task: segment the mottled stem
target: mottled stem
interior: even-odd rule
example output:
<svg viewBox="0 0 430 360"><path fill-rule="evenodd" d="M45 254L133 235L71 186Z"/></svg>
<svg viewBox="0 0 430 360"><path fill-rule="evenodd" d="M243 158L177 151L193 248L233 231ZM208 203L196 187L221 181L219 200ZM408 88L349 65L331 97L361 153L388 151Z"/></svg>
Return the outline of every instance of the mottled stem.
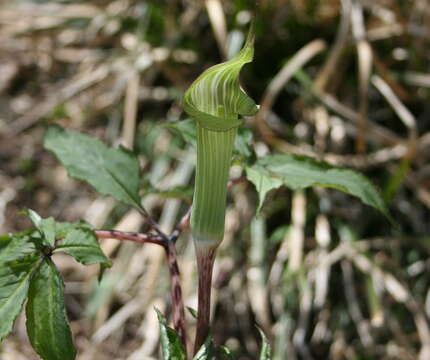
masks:
<svg viewBox="0 0 430 360"><path fill-rule="evenodd" d="M199 273L198 282L198 312L196 334L194 349L194 354L198 351L205 341L209 334L210 322L211 293L212 283L212 275L214 262L216 253L216 249L214 249L204 253L197 251L198 275Z"/></svg>
<svg viewBox="0 0 430 360"><path fill-rule="evenodd" d="M180 279L180 274L178 265L177 260L177 254L174 242L169 242L165 249L169 267L170 276L172 309L173 315L173 320L174 328L178 333L182 341L185 351L187 348L187 339L185 321L185 316L184 305L181 286Z"/></svg>
<svg viewBox="0 0 430 360"><path fill-rule="evenodd" d="M151 243L159 245L164 247L166 246L166 242L164 237L159 235L151 234L145 234L133 232L125 232L114 230L95 230L94 232L99 239L106 239L110 238L120 240L127 240L139 243Z"/></svg>
<svg viewBox="0 0 430 360"><path fill-rule="evenodd" d="M130 232L125 232L113 230L95 230L94 233L100 239L104 239L111 238L119 240L124 240L133 241L139 243L150 243L160 245L165 249L168 263L171 283L171 297L173 318L174 328L178 333L181 339L185 349L187 349L187 339L185 321L185 314L180 279L180 274L177 259L177 254L174 242L172 235L169 239L164 233L158 234L145 234Z"/></svg>

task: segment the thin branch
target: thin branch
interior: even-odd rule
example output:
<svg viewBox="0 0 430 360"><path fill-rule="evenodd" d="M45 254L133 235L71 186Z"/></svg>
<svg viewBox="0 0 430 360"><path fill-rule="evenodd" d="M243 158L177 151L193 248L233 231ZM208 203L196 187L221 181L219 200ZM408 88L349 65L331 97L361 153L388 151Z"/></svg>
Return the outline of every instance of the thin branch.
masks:
<svg viewBox="0 0 430 360"><path fill-rule="evenodd" d="M166 242L169 240L168 236L161 230L158 224L149 214L146 210L146 209L141 206L142 207L137 208L137 209L141 214L144 218L147 223L158 235L159 236Z"/></svg>
<svg viewBox="0 0 430 360"><path fill-rule="evenodd" d="M187 352L187 337L185 319L185 313L180 278L180 274L178 265L177 260L177 255L175 245L173 242L169 241L165 249L168 262L169 271L170 275L172 308L173 316L173 321L174 327L182 341L184 348Z"/></svg>
<svg viewBox="0 0 430 360"><path fill-rule="evenodd" d="M174 241L171 241L173 234L169 237L162 232L162 235L149 233L145 234L132 232L125 232L113 230L95 230L94 232L99 239L104 239L111 238L119 240L127 240L139 243L150 243L162 246L165 250L169 268L171 287L171 297L173 317L174 328L178 333L181 339L185 349L187 349L187 339L185 321L185 315L183 298L180 280L180 273L177 259L177 255Z"/></svg>
<svg viewBox="0 0 430 360"><path fill-rule="evenodd" d="M163 237L159 235L153 234L146 234L131 232L125 232L113 230L95 230L94 232L99 239L105 239L110 238L120 240L126 240L133 241L139 243L151 243L163 246L163 247L167 247L167 243Z"/></svg>

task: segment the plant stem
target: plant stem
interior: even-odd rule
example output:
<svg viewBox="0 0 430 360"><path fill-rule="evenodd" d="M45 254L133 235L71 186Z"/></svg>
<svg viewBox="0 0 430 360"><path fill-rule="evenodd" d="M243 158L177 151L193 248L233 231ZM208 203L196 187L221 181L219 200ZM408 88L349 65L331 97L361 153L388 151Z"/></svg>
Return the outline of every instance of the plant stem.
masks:
<svg viewBox="0 0 430 360"><path fill-rule="evenodd" d="M166 247L166 242L163 236L152 234L146 234L131 232L125 232L114 230L95 230L94 232L98 239L108 239L110 238L120 240L127 240L139 243L151 243Z"/></svg>
<svg viewBox="0 0 430 360"><path fill-rule="evenodd" d="M184 346L185 351L187 351L187 339L185 321L185 316L184 305L181 286L180 279L180 274L178 265L177 260L177 255L176 248L174 243L170 241L166 247L165 247L169 270L170 274L171 294L172 307L174 328L178 333L181 339Z"/></svg>
<svg viewBox="0 0 430 360"><path fill-rule="evenodd" d="M119 240L127 240L139 243L150 243L162 246L165 250L169 268L171 288L171 298L173 318L174 328L179 334L185 350L187 351L187 339L185 321L185 315L183 298L180 280L180 273L177 260L177 254L174 241L170 240L164 233L159 234L145 234L130 232L124 232L113 230L95 230L94 232L99 239L104 239L111 238Z"/></svg>
<svg viewBox="0 0 430 360"><path fill-rule="evenodd" d="M211 297L212 277L213 268L216 252L216 248L203 254L197 254L198 270L199 275L198 282L198 312L196 334L194 349L194 354L198 351L205 341L209 334L210 318Z"/></svg>
<svg viewBox="0 0 430 360"><path fill-rule="evenodd" d="M228 178L234 141L236 134L236 128L221 132L209 130L198 125L197 142L197 156L196 181L191 218L191 224L193 239L195 245L198 269L198 313L195 346L194 351L197 352L206 339L209 333L212 274L216 250L223 238L224 230L227 189Z"/></svg>
<svg viewBox="0 0 430 360"><path fill-rule="evenodd" d="M216 248L222 240L224 233L227 187L230 166L234 142L237 130L236 127L226 131L212 131L197 124L197 159L195 189L191 219L191 226L193 238L197 248Z"/></svg>

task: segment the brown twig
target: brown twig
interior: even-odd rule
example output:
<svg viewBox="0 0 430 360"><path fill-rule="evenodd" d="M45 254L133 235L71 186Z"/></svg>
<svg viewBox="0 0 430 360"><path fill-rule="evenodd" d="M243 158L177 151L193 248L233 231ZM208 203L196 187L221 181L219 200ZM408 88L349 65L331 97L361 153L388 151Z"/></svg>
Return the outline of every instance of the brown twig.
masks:
<svg viewBox="0 0 430 360"><path fill-rule="evenodd" d="M174 328L178 333L181 339L185 349L187 349L187 339L185 321L185 315L183 298L180 280L180 273L177 260L177 255L174 241L171 240L172 236L169 237L160 230L160 234L153 234L149 233L145 234L132 232L125 232L113 230L95 230L94 232L99 239L104 239L111 238L119 240L127 240L139 243L150 243L162 246L165 250L168 263L171 285L171 294L172 308Z"/></svg>
<svg viewBox="0 0 430 360"><path fill-rule="evenodd" d="M146 234L131 232L125 232L113 230L95 230L94 232L99 239L106 239L110 238L120 240L126 240L133 241L139 243L151 243L159 245L166 247L166 242L164 238L159 235L153 234Z"/></svg>
<svg viewBox="0 0 430 360"><path fill-rule="evenodd" d="M145 208L141 207L137 209L138 210L144 218L148 225L162 238L167 242L168 240L168 236L161 230L159 226L156 222L148 213Z"/></svg>
<svg viewBox="0 0 430 360"><path fill-rule="evenodd" d="M178 265L177 260L177 255L175 245L172 241L169 241L166 247L165 247L169 270L170 274L171 284L171 293L172 307L174 328L176 329L181 339L184 346L185 350L187 350L187 336L186 331L185 316L184 305L180 280L180 274Z"/></svg>

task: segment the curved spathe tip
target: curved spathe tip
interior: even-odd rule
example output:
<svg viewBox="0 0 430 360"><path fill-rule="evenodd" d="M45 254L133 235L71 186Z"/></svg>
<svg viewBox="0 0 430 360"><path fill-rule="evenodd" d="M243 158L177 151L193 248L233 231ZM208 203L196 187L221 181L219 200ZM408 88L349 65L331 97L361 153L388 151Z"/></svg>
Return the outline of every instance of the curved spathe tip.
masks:
<svg viewBox="0 0 430 360"><path fill-rule="evenodd" d="M228 61L214 66L203 72L189 88L186 92L183 99L183 106L185 111L197 120L202 127L217 131L225 131L238 126L242 123L240 116L248 116L253 115L258 111L258 107L253 100L244 92L239 83L239 75L242 67L253 60L254 50L254 27L252 23L244 46L236 56Z"/></svg>

